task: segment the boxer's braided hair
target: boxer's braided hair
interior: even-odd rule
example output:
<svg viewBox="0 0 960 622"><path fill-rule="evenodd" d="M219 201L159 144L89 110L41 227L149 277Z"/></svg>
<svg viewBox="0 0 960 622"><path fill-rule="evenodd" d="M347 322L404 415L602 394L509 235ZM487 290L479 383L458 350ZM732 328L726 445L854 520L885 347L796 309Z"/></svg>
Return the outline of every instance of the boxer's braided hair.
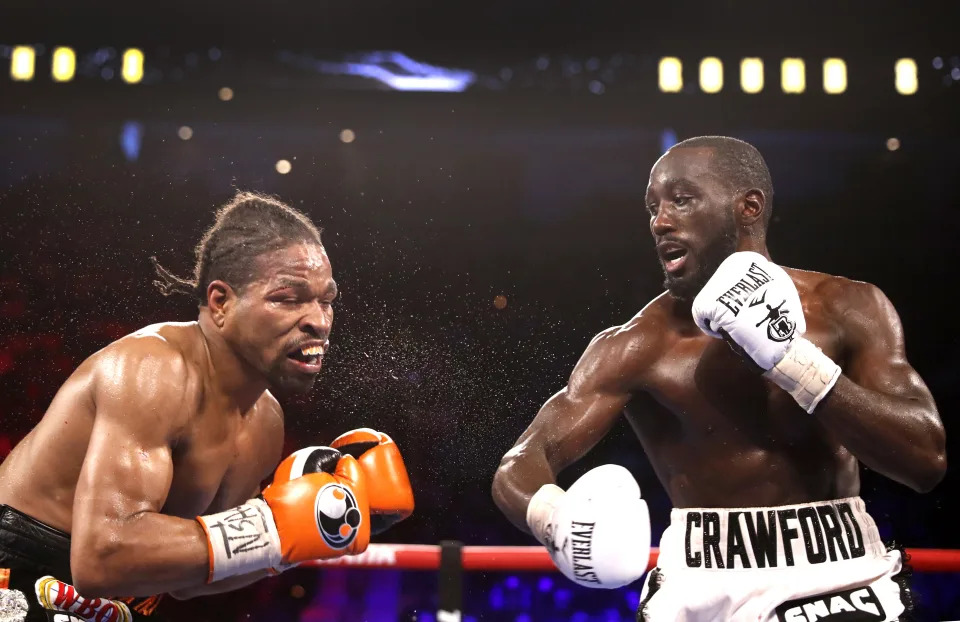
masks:
<svg viewBox="0 0 960 622"><path fill-rule="evenodd" d="M321 243L321 231L304 214L274 198L252 192L238 192L231 201L217 211L215 222L205 233L195 249L196 261L192 280L179 277L162 266L155 257L150 257L159 278L153 282L164 295L179 293L193 296L201 306L207 305L206 292L209 283L215 280L222 280L239 291L256 277L256 259L262 254L280 249L297 242Z"/></svg>
<svg viewBox="0 0 960 622"><path fill-rule="evenodd" d="M716 172L737 190L743 191L755 188L760 189L765 195L765 208L763 214L763 225L768 225L772 214L773 188L771 175L764 159L758 150L752 145L739 139L723 136L700 136L684 140L676 144L673 148L695 147L706 147L712 149L714 157L713 162Z"/></svg>

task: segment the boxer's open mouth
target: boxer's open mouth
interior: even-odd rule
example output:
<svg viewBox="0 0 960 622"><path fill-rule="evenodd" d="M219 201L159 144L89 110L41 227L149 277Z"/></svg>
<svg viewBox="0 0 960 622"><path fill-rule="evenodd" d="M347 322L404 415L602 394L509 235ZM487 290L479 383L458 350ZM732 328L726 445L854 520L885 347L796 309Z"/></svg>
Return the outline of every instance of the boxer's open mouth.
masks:
<svg viewBox="0 0 960 622"><path fill-rule="evenodd" d="M666 242L658 245L657 250L664 267L668 273L674 273L680 270L684 266L688 252L686 248L674 242Z"/></svg>
<svg viewBox="0 0 960 622"><path fill-rule="evenodd" d="M324 345L320 342L310 342L288 352L287 357L296 363L300 364L299 366L306 371L314 371L313 368L319 369L324 353Z"/></svg>

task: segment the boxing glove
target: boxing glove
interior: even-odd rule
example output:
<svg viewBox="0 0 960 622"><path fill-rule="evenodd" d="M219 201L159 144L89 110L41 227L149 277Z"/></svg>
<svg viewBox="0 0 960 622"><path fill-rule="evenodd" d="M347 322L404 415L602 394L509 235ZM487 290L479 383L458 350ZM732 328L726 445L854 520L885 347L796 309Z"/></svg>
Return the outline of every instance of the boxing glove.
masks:
<svg viewBox="0 0 960 622"><path fill-rule="evenodd" d="M324 472L333 474L342 456L341 452L330 447L322 446L310 446L296 451L282 461L275 470L271 477L271 484L279 484L302 476L306 474ZM269 569L271 575L277 575L299 565L299 562L289 562L280 564Z"/></svg>
<svg viewBox="0 0 960 622"><path fill-rule="evenodd" d="M527 509L526 521L534 536L546 547L558 569L572 581L590 588L617 588L642 578L648 566L650 551L650 522L648 508L632 475L623 467L610 464L595 468L578 479L566 492L552 484L544 485L533 495Z"/></svg>
<svg viewBox="0 0 960 622"><path fill-rule="evenodd" d="M332 473L309 473L290 479L277 476L259 497L228 511L197 518L207 536L209 555L208 582L215 582L228 577L265 569L285 568L292 564L313 559L324 559L361 553L367 548L370 536L369 503L362 470L353 456L343 456L338 460ZM292 457L281 464L293 467L298 458Z"/></svg>
<svg viewBox="0 0 960 622"><path fill-rule="evenodd" d="M396 443L387 434L367 428L362 428L342 434L331 443L331 447L356 458L365 476L366 487L370 504L371 520L371 533L375 535L381 533L394 524L410 516L414 508L414 496L405 466Z"/></svg>
<svg viewBox="0 0 960 622"><path fill-rule="evenodd" d="M692 307L693 319L703 332L711 337L727 339L741 355L758 366L767 378L791 394L800 406L810 414L835 384L841 373L840 367L811 342L803 337L806 329L805 319L796 286L784 270L761 255L753 252L736 252L725 259L695 298Z"/></svg>

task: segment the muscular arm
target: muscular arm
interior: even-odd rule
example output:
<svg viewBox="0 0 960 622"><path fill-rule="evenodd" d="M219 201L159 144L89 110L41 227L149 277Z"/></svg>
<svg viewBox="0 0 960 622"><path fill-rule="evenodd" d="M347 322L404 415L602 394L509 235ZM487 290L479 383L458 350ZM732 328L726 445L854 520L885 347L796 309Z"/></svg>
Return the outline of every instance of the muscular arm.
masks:
<svg viewBox="0 0 960 622"><path fill-rule="evenodd" d="M171 485L173 473L171 445L190 408L190 374L180 353L158 339L145 338L116 347L116 351L105 353L94 378L95 421L76 490L73 511L71 558L72 577L79 591L88 596L146 596L206 582L208 570L208 545L202 527L195 521L160 514Z"/></svg>
<svg viewBox="0 0 960 622"><path fill-rule="evenodd" d="M945 435L933 398L923 381L906 360L903 333L899 318L891 303L877 287L854 282L844 294L840 320L841 337L847 350L844 372L832 390L814 412L819 421L836 435L840 442L866 466L920 492L930 491L942 478L946 470Z"/></svg>
<svg viewBox="0 0 960 622"><path fill-rule="evenodd" d="M575 367L566 387L551 397L542 407L530 425L504 457L494 477L492 492L494 501L512 523L524 531L529 531L526 521L526 512L530 499L542 485L554 483L557 473L583 456L607 434L629 401L634 390L633 383L642 364L642 351L636 331L629 333L623 328L607 330L594 338Z"/></svg>

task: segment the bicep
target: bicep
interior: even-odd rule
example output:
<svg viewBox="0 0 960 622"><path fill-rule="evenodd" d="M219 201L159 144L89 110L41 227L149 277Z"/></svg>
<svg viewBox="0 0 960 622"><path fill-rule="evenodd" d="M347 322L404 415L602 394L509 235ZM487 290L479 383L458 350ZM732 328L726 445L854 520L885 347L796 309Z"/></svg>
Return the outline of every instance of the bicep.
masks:
<svg viewBox="0 0 960 622"><path fill-rule="evenodd" d="M123 518L145 511L158 512L162 507L171 484L173 473L173 465L170 447L166 439L154 433L144 433L114 418L98 414L81 472L76 495L77 503L85 501L102 507L93 509L97 515Z"/></svg>
<svg viewBox="0 0 960 622"><path fill-rule="evenodd" d="M153 369L162 362L134 365L121 363L125 369L117 369L108 377L100 380L94 391L95 418L74 498L73 531L74 539L81 544L99 541L121 527L124 522L144 512L160 512L166 500L174 476L171 444L172 430L179 418L183 384L177 382L177 374L171 374L169 369Z"/></svg>
<svg viewBox="0 0 960 622"><path fill-rule="evenodd" d="M541 449L555 473L582 457L606 435L618 419L631 397L632 389L625 380L634 376L633 363L629 355L629 350L609 335L601 334L589 346L574 369L566 387L551 397L543 406L520 440Z"/></svg>
<svg viewBox="0 0 960 622"><path fill-rule="evenodd" d="M527 432L537 437L549 464L558 471L581 458L607 434L618 419L629 399L629 394L596 390L578 391L568 386L550 398L541 409Z"/></svg>
<svg viewBox="0 0 960 622"><path fill-rule="evenodd" d="M844 371L848 378L863 388L894 396L913 399L931 399L930 393L922 379L907 360L903 331L899 316L889 299L877 288L871 285L861 285L861 291L854 295L854 303L843 315L843 331L847 353Z"/></svg>

